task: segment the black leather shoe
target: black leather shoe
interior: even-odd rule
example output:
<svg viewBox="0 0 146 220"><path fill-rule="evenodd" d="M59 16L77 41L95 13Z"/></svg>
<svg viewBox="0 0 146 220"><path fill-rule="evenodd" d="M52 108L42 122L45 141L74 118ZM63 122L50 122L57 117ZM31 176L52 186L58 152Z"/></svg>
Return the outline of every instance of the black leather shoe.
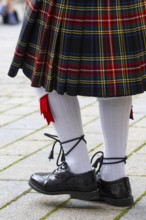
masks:
<svg viewBox="0 0 146 220"><path fill-rule="evenodd" d="M99 197L98 201L103 201L107 204L109 204L115 206L122 206L120 207L128 206L132 205L134 203L132 193L130 184L129 179L128 177L124 177L116 180L114 181L106 181L102 180L99 173L102 166L102 164L114 164L124 162L126 162L127 157L121 158L106 158L103 156L103 152L99 151L93 155L91 159L91 163L92 163L95 156L100 153L102 154L101 157L97 158L93 164L93 167L96 168L98 167L98 170L96 171L97 175L96 177L100 195L100 199ZM113 160L111 161L113 162L103 162L104 158L107 161Z"/></svg>
<svg viewBox="0 0 146 220"><path fill-rule="evenodd" d="M96 176L95 171L93 170L85 173L79 174L75 174L71 172L67 164L65 163L64 163L56 169L53 173L36 173L32 175L29 181L29 185L35 190L38 192L49 195L70 194L72 198L80 199L85 200L95 200L100 197L99 196L99 191L97 187Z"/></svg>
<svg viewBox="0 0 146 220"><path fill-rule="evenodd" d="M131 188L130 184L129 179L128 177L121 178L117 180L108 182L109 181L104 181L99 177L97 175L97 181L100 193L100 198L99 200L111 205L116 206L128 206L132 205L134 201L133 202L133 197L131 193Z"/></svg>
<svg viewBox="0 0 146 220"><path fill-rule="evenodd" d="M67 154L63 155L63 162L59 165L58 161L62 151L63 154L62 144L59 140L55 138L56 136L45 134L45 135L50 137L56 140L56 141L53 146L49 159L53 159L53 152L56 142L59 142L61 146L61 152L60 150L59 156L57 160L57 164L58 168L51 173L36 173L31 176L29 181L29 185L35 190L38 192L49 195L51 195L70 194L72 198L92 201L90 200L95 200L99 199L99 190L97 187L96 174L94 169L90 171L85 173L77 174L71 172L69 167L65 161L65 156L73 150L81 140L83 140L84 136L71 140L67 141L67 142L75 140L77 140L77 142Z"/></svg>

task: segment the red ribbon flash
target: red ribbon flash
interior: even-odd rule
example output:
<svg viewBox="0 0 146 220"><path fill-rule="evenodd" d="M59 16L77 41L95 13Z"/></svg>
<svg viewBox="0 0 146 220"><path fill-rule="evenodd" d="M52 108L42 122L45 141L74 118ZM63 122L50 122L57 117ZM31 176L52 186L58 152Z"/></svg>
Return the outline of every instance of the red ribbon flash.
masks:
<svg viewBox="0 0 146 220"><path fill-rule="evenodd" d="M49 125L51 121L54 122L55 122L50 109L49 105L48 94L44 95L40 100L40 113L43 114L43 115L46 120L48 124Z"/></svg>

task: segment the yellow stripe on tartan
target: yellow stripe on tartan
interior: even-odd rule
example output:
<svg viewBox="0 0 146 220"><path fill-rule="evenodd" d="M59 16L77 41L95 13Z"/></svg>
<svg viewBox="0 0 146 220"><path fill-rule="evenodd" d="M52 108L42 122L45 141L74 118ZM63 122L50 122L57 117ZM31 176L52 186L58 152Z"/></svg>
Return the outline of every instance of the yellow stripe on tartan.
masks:
<svg viewBox="0 0 146 220"><path fill-rule="evenodd" d="M104 55L103 40L103 35L99 35L99 43L100 57L103 57ZM100 61L100 65L101 69L100 71L101 81L104 81L105 82L105 78L104 73L105 73L104 68L104 60L102 59L98 60ZM100 29L101 33L103 33L102 26L103 28L101 19L102 15L102 11L103 10L99 10L98 17L98 28L102 28ZM106 91L105 86L103 86L102 89L102 95L104 96L106 95ZM101 6L102 2L101 4L102 0L99 1L99 6L100 6ZM105 84L104 82L103 85L105 85ZM100 9L101 7L98 8ZM95 83L96 85L96 82Z"/></svg>
<svg viewBox="0 0 146 220"><path fill-rule="evenodd" d="M18 42L18 44L22 46L26 46L28 44L26 43L25 43L19 39Z"/></svg>
<svg viewBox="0 0 146 220"><path fill-rule="evenodd" d="M142 26L143 27L144 25L144 32L142 27L142 32L144 41L145 49L146 47L146 18L144 16L143 10L145 10L146 10L146 0L142 1L144 2L138 2L138 7L139 5L138 9L141 15L140 17L141 23L140 28ZM144 6L144 9L143 8Z"/></svg>
<svg viewBox="0 0 146 220"><path fill-rule="evenodd" d="M57 81L65 84L66 83L74 84L74 85L78 84L89 85L95 85L93 84L100 85L114 85L115 83L115 81L113 80L103 81L105 80L101 81L93 79L95 80L93 81L81 80L81 79L77 81L76 80L66 79L68 80L59 78L58 77ZM135 82L136 79L138 83L139 82L142 82L140 81L146 78L143 76L141 77L140 77L137 79L138 78L134 79L127 79L129 80L125 79L126 80L121 79L121 80L119 79L117 83L118 84L122 84L123 82L125 83L129 82L130 83ZM52 78L53 77L48 77L48 80L51 80Z"/></svg>
<svg viewBox="0 0 146 220"><path fill-rule="evenodd" d="M61 29L62 31L62 28L66 29L64 28L68 25L66 23L67 19L66 21L67 17L68 7L67 7L69 4L68 0L67 0L66 4L67 6L65 8L63 19L62 24L63 22ZM64 45L64 38L65 40L64 33L66 33L61 31L61 33L60 39L62 39L62 41L60 43L60 50L63 51ZM61 66L61 64L62 60L59 61L59 66ZM59 76L60 72L60 70L58 73Z"/></svg>
<svg viewBox="0 0 146 220"><path fill-rule="evenodd" d="M64 12L63 14L64 10L63 12L64 7L62 7L64 1L65 3L65 0L63 0L62 4L61 4L58 16L58 18L56 22L56 26L59 30L61 25L61 24L63 16L64 16ZM55 51L58 37L58 33L60 32L55 32L54 35L52 47L52 51L56 52ZM53 53L54 55L53 56L53 60L55 56L55 53Z"/></svg>
<svg viewBox="0 0 146 220"><path fill-rule="evenodd" d="M69 60L67 59L73 60L75 61L81 59L79 60L86 61L109 61L111 60L111 56L107 57L109 56L104 57L104 56L97 57L99 56L95 57L97 56L92 57L90 56L91 57L85 56L87 57L83 56L82 57L78 56L66 56L62 54L59 54L58 56L59 58L65 60ZM130 59L135 58L139 58L141 56L145 55L145 53L143 50L142 52L135 54L137 55L131 54L127 55L127 60ZM120 60L118 59L124 60L125 58L125 56L121 56L121 55L119 56L114 56L114 60ZM54 58L53 57L56 55L53 53L48 53L50 57Z"/></svg>
<svg viewBox="0 0 146 220"><path fill-rule="evenodd" d="M122 57L124 58L120 60L123 61L123 65L121 62L122 67L124 65L125 68L124 69L121 74L124 76L122 77L123 79L127 78L128 80L128 70L127 61L126 48L124 36L124 31L123 34L120 34L118 35L119 39L120 51L121 57ZM117 19L118 25L117 25L121 31L124 30L122 20L122 7L120 3L121 0L118 0L118 4L119 6L117 8L117 17L118 17ZM127 90L129 95L130 87L129 89L129 84L127 84L123 82L123 88L125 95L127 92ZM121 55L124 54L125 54L125 56Z"/></svg>
<svg viewBox="0 0 146 220"><path fill-rule="evenodd" d="M114 53L113 49L114 51L113 47L112 34L111 26L112 28L110 17L111 17L110 14L111 11L108 9L108 13L109 19L108 18L109 28L109 36L110 44L109 45L111 49L111 57L112 69L112 73L114 84L113 82L114 86L113 89L114 87L114 94L116 94L117 93L116 88L117 88L116 83L115 71L114 67L115 69L114 64ZM109 8L111 0L108 0L108 8Z"/></svg>
<svg viewBox="0 0 146 220"><path fill-rule="evenodd" d="M122 30L112 30L112 35L121 34L125 32L128 33L133 33L142 29L143 30L145 30L146 28L145 26L138 26L140 27L135 27L130 29L126 29L125 27L124 31ZM85 34L89 35L87 34L99 35L108 34L109 32L105 30L99 31L100 30L96 31L88 31L84 30L84 34L87 35ZM71 33L78 35L82 34L82 31L76 30L74 28L73 32L72 29L70 32L70 29L65 28L64 30L62 27L61 32L69 34L73 34ZM58 29L53 27L52 28L53 30L58 32ZM97 22L99 21L98 19Z"/></svg>
<svg viewBox="0 0 146 220"><path fill-rule="evenodd" d="M19 68L18 67L20 68L20 64L13 62L12 61L12 66L15 67Z"/></svg>
<svg viewBox="0 0 146 220"><path fill-rule="evenodd" d="M57 78L57 82L66 84L67 83L73 84L75 85L79 84L88 85L95 85L93 84L100 85L112 85L116 82L113 80L104 81L95 80L94 78L94 81L81 80L80 78L80 80L62 79L58 77ZM138 78L139 79L135 78L126 80L128 79L126 79L122 80L124 79L119 79L117 83L118 84L122 84L124 82L125 84L129 84L130 83L135 82L136 79L139 83L140 82L144 79L146 78L143 76L142 76ZM48 76L47 78L50 82L53 78ZM36 75L40 76L39 75L38 73L36 74L34 75Z"/></svg>
<svg viewBox="0 0 146 220"><path fill-rule="evenodd" d="M83 6L76 6L78 5L72 6L73 5L68 5L68 9L73 10L79 11L81 10L85 10L85 6L81 7ZM135 4L131 4L127 5L123 5L122 8L124 10L128 9L132 9L135 8ZM98 6L96 8L98 10L103 10L103 11L105 10L105 6L102 6L101 3L101 1ZM66 7L66 3L64 4L60 3L56 3L56 6L59 8ZM88 10L92 10L91 11L95 10L95 7L96 6L86 6L87 11ZM111 7L110 4L108 8L111 10L113 10L117 7L116 5L114 6L112 5ZM140 4L142 4L141 2Z"/></svg>
<svg viewBox="0 0 146 220"><path fill-rule="evenodd" d="M28 64L29 63L23 62L23 66L27 67L28 69L34 71L35 70L35 66L34 68L33 66Z"/></svg>
<svg viewBox="0 0 146 220"><path fill-rule="evenodd" d="M29 17L30 16L26 14L25 17L28 23L34 23L34 19L32 19Z"/></svg>

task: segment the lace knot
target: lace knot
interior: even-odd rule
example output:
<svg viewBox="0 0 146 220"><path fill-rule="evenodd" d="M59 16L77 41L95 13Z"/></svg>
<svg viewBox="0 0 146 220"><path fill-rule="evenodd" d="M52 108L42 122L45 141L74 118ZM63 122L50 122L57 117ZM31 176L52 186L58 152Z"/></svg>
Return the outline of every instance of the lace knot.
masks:
<svg viewBox="0 0 146 220"><path fill-rule="evenodd" d="M54 159L54 149L57 142L60 144L60 151L58 156L57 159L56 165L59 166L60 166L65 163L65 156L67 156L78 144L82 139L86 144L86 140L84 139L84 135L81 136L76 138L72 139L62 142L60 142L60 139L59 141L58 136L49 134L48 133L44 133L44 135L55 140L54 145L53 143L52 149L50 153L48 158L49 160ZM66 143L68 143L72 141L74 141L77 140L77 142L75 144L68 152L64 153L64 151L62 145ZM60 159L62 163L60 164L59 165L59 161Z"/></svg>

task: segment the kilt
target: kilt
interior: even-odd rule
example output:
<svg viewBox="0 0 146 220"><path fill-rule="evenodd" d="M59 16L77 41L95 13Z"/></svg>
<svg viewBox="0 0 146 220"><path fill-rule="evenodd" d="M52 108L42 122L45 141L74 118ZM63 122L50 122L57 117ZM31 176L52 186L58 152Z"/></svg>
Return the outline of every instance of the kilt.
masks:
<svg viewBox="0 0 146 220"><path fill-rule="evenodd" d="M8 75L12 77L16 76L19 69L22 69L24 73L31 81L31 86L35 87L39 87L43 86L48 92L55 90L60 94L64 94L65 92L69 95L74 96L78 95L100 97L110 97L127 96L142 93L146 90L146 0L54 0L27 0L22 28L16 48L12 63L9 70Z"/></svg>

